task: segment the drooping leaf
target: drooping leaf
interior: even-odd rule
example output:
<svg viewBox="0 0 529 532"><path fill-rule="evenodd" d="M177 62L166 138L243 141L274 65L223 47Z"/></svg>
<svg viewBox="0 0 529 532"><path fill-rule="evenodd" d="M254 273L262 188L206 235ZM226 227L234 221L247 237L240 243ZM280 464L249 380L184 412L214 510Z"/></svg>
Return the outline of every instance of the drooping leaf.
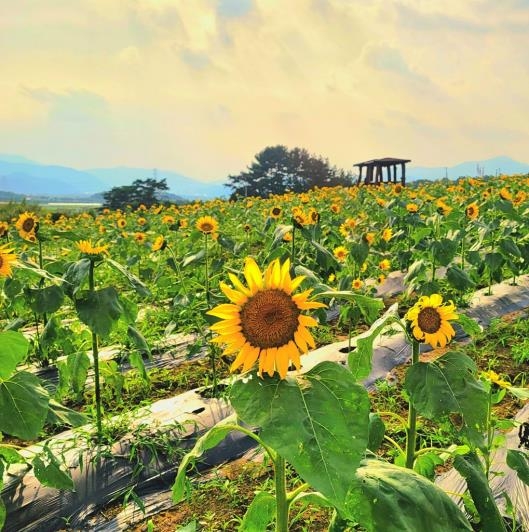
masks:
<svg viewBox="0 0 529 532"><path fill-rule="evenodd" d="M129 338L139 352L139 353L148 355L150 358L151 354L151 351L144 337L139 330L131 325L127 326L127 333Z"/></svg>
<svg viewBox="0 0 529 532"><path fill-rule="evenodd" d="M363 241L359 243L353 243L350 247L350 254L355 263L358 267L362 267L366 260L369 254L369 245Z"/></svg>
<svg viewBox="0 0 529 532"><path fill-rule="evenodd" d="M458 312L458 318L457 322L468 336L475 336L481 333L482 329L480 325L472 318L463 313Z"/></svg>
<svg viewBox="0 0 529 532"><path fill-rule="evenodd" d="M450 285L452 286L457 290L464 291L474 287L475 283L471 279L466 271L462 270L459 266L455 265L451 265L447 270L446 274L446 278Z"/></svg>
<svg viewBox="0 0 529 532"><path fill-rule="evenodd" d="M268 525L272 522L275 514L276 505L275 504L275 498L271 493L264 492L257 493L245 514L242 522L238 530L242 532L250 532L263 531L267 530Z"/></svg>
<svg viewBox="0 0 529 532"><path fill-rule="evenodd" d="M492 253L487 253L484 258L484 261L486 265L491 272L494 272L500 269L504 262L504 257L500 253L494 252Z"/></svg>
<svg viewBox="0 0 529 532"><path fill-rule="evenodd" d="M519 479L525 484L529 487L529 459L526 453L517 450L509 449L508 448L507 453L506 461L508 466L516 472Z"/></svg>
<svg viewBox="0 0 529 532"><path fill-rule="evenodd" d="M468 489L481 519L481 529L484 532L506 532L505 524L496 504L480 460L476 454L473 452L466 455L456 455L454 459L454 467L466 481Z"/></svg>
<svg viewBox="0 0 529 532"><path fill-rule="evenodd" d="M32 461L34 473L39 482L45 486L52 487L56 489L62 489L73 490L74 484L71 476L61 468L61 464L50 449L45 445L41 454L37 455Z"/></svg>
<svg viewBox="0 0 529 532"><path fill-rule="evenodd" d="M420 455L416 458L413 469L422 476L423 476L433 481L435 476L436 470L436 466L444 464L444 460L440 458L438 453L432 452L428 452Z"/></svg>
<svg viewBox="0 0 529 532"><path fill-rule="evenodd" d="M230 399L240 419L249 425L261 427L260 437L264 443L272 447L294 467L298 474L339 508L343 508L348 488L354 477L354 472L365 452L368 441L368 425L369 403L366 390L356 382L350 372L341 366L330 362L322 362L305 374L283 380L276 377L260 379L254 373L248 378L236 381L232 387Z"/></svg>
<svg viewBox="0 0 529 532"><path fill-rule="evenodd" d="M108 336L114 324L120 317L123 311L123 307L119 300L118 293L114 287L108 287L100 290L92 291L85 291L81 292L80 297L76 299L75 304L80 320L87 325L95 333L103 337Z"/></svg>
<svg viewBox="0 0 529 532"><path fill-rule="evenodd" d="M39 314L52 313L60 308L64 299L64 293L62 289L59 285L51 285L43 288L35 289L26 287L24 290L27 299L30 306L33 311Z"/></svg>
<svg viewBox="0 0 529 532"><path fill-rule="evenodd" d="M437 264L439 264L442 266L448 266L453 259L457 251L458 246L458 242L454 240L446 238L442 238L437 240L432 243L432 248L433 256Z"/></svg>
<svg viewBox="0 0 529 532"><path fill-rule="evenodd" d="M82 258L76 262L70 264L63 277L63 289L68 296L72 298L80 289L85 281L88 277L90 268L90 259L86 258Z"/></svg>
<svg viewBox="0 0 529 532"><path fill-rule="evenodd" d="M0 457L8 464L21 463L25 463L26 459L15 449L12 447L5 446L0 443ZM1 459L0 462L1 464Z"/></svg>
<svg viewBox="0 0 529 532"><path fill-rule="evenodd" d="M382 419L378 414L374 413L370 413L369 416L368 449L373 452L376 452L380 447L384 439L385 429L385 425Z"/></svg>
<svg viewBox="0 0 529 532"><path fill-rule="evenodd" d="M0 333L0 379L7 379L15 370L17 365L25 359L29 347L29 343L22 333L14 331L5 331Z"/></svg>
<svg viewBox="0 0 529 532"><path fill-rule="evenodd" d="M70 385L74 393L79 397L81 397L85 386L89 368L90 366L90 360L87 354L83 350L69 354L67 360L68 373L70 381Z"/></svg>
<svg viewBox="0 0 529 532"><path fill-rule="evenodd" d="M378 317L380 312L384 307L383 299L370 297L365 295L356 293L352 291L323 291L325 292L320 292L314 295L314 297L319 299L324 298L328 298L341 299L353 302L357 304L365 319L369 324L373 323Z"/></svg>
<svg viewBox="0 0 529 532"><path fill-rule="evenodd" d="M488 395L482 383L475 377L477 369L475 363L467 356L458 352L448 352L434 361L416 363L408 368L404 386L418 412L429 419L438 419L453 413L461 414L465 426L473 430L481 430L485 425L487 413Z"/></svg>
<svg viewBox="0 0 529 532"><path fill-rule="evenodd" d="M139 295L143 297L149 297L151 293L148 287L139 279L126 268L119 263L107 257L104 262L108 263L112 267L119 272L128 280L130 284Z"/></svg>
<svg viewBox="0 0 529 532"><path fill-rule="evenodd" d="M508 237L501 239L499 243L499 247L502 253L507 256L512 256L518 258L522 256L520 249L517 245L512 238Z"/></svg>
<svg viewBox="0 0 529 532"><path fill-rule="evenodd" d="M408 469L396 466L377 460L365 460L356 472L356 478L348 495L345 513L368 530L390 532L414 531L447 532L471 531L473 530L463 513L444 491L422 476Z"/></svg>
<svg viewBox="0 0 529 532"><path fill-rule="evenodd" d="M373 345L375 340L382 332L389 325L398 321L397 313L398 305L394 304L377 320L372 324L369 330L356 340L357 349L351 352L348 357L348 365L349 369L357 381L367 378L371 372L372 365Z"/></svg>
<svg viewBox="0 0 529 532"><path fill-rule="evenodd" d="M182 267L186 267L193 264L200 262L205 256L205 251L206 250L202 249L198 251L198 252L186 255L182 263Z"/></svg>
<svg viewBox="0 0 529 532"><path fill-rule="evenodd" d="M29 372L21 371L8 380L0 381L0 432L28 440L35 439L44 425L48 410L49 394L42 386L39 379Z"/></svg>
<svg viewBox="0 0 529 532"><path fill-rule="evenodd" d="M218 423L197 440L193 449L186 454L182 459L179 466L176 478L172 487L172 497L175 504L183 500L186 494L186 475L187 469L194 461L202 456L204 452L214 447L218 444L233 430L233 426L236 422L236 415L231 415Z"/></svg>
<svg viewBox="0 0 529 532"><path fill-rule="evenodd" d="M65 425L73 427L78 427L88 423L88 419L86 415L69 408L59 403L53 399L50 399L48 413L46 422L53 425Z"/></svg>

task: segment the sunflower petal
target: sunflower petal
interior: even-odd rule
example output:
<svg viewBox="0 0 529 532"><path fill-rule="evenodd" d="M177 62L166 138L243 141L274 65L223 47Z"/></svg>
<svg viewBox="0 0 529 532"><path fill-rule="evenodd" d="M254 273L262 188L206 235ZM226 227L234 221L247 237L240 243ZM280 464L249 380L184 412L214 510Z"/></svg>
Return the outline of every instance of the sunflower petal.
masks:
<svg viewBox="0 0 529 532"><path fill-rule="evenodd" d="M254 293L261 289L263 286L262 274L258 266L253 258L247 256L245 263L243 271L249 290Z"/></svg>

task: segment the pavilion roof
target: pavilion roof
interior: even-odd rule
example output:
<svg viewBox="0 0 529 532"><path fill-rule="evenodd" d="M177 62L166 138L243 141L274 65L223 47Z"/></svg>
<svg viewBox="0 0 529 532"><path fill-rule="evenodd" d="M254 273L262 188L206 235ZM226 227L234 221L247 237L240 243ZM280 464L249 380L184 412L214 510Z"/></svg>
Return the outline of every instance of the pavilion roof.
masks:
<svg viewBox="0 0 529 532"><path fill-rule="evenodd" d="M354 166L362 167L365 166L390 166L390 165L406 163L411 162L411 160L407 159L394 158L390 157L385 157L387 158L375 159L371 160L354 164Z"/></svg>

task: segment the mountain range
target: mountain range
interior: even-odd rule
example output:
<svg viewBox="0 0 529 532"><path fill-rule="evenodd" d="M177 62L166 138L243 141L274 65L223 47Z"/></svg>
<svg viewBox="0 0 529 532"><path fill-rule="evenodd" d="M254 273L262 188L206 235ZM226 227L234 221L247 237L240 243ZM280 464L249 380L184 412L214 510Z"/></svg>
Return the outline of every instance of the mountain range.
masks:
<svg viewBox="0 0 529 532"><path fill-rule="evenodd" d="M154 177L159 180L165 178L170 192L186 199L205 199L217 197L225 197L229 195L229 190L222 182L205 182L196 180L173 171L126 167L100 168L81 170L63 166L41 164L19 155L0 154L0 191L31 196L71 196L86 197L109 190L114 186L130 185L134 180ZM409 180L425 179L432 180L446 177L453 179L464 176L529 173L529 164L518 162L508 157L502 156L482 161L465 162L451 167L420 167L411 165L407 166L406 175Z"/></svg>

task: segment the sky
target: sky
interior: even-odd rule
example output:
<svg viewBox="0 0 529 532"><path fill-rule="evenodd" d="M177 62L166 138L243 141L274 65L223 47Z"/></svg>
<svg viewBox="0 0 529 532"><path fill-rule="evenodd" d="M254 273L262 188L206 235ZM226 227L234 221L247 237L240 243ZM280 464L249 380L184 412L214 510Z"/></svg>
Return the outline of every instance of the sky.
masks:
<svg viewBox="0 0 529 532"><path fill-rule="evenodd" d="M270 144L302 147L340 167L350 169L354 163L376 157L410 158L416 166L445 166L503 155L529 163L529 0L250 0L0 0L0 152L22 155L46 164L58 164L82 169L121 166L167 169L204 181L219 181L246 168L256 154Z"/></svg>

